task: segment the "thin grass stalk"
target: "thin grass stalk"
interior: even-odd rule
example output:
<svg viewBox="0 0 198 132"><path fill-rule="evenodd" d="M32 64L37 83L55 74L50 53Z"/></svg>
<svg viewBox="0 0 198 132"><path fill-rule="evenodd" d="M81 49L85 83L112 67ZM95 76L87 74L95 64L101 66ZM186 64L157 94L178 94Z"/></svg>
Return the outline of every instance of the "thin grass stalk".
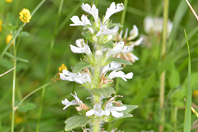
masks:
<svg viewBox="0 0 198 132"><path fill-rule="evenodd" d="M178 107L177 107L173 105L172 107L171 105L171 123L172 123L174 128L173 132L177 132L177 117Z"/></svg>
<svg viewBox="0 0 198 132"><path fill-rule="evenodd" d="M69 109L67 113L67 118L71 117L70 116L71 111L71 107L69 107ZM74 86L73 87L72 92L74 95L74 92L76 88L76 82L74 82ZM70 99L71 101L71 98Z"/></svg>
<svg viewBox="0 0 198 132"><path fill-rule="evenodd" d="M169 0L164 0L164 4L163 19L164 19L163 26L163 35L162 42L161 57L162 62L165 58L166 52L167 34L167 26L168 16L168 12ZM165 111L164 106L165 96L164 98L165 90L165 83L166 71L164 70L161 75L160 78L160 120L162 124L164 121L165 123ZM159 128L159 132L163 132L164 130L164 126L161 124L160 124Z"/></svg>
<svg viewBox="0 0 198 132"><path fill-rule="evenodd" d="M16 32L16 34L14 34L12 39L11 40L7 45L2 52L0 56L0 61L1 59L4 55L10 46L11 44L16 38L22 29L26 24L27 23L23 23ZM35 8L32 12L31 14L31 18L41 6L46 0L42 0Z"/></svg>
<svg viewBox="0 0 198 132"><path fill-rule="evenodd" d="M14 127L15 113L15 90L16 86L15 88L16 80L16 61L18 60L14 59L13 60L13 67L15 67L13 70L13 79L12 94L12 111L11 126L11 132L14 132ZM17 53L16 49L15 42L14 40L13 47L14 53L14 57L16 57L16 51Z"/></svg>
<svg viewBox="0 0 198 132"><path fill-rule="evenodd" d="M184 127L183 131L186 132L190 132L191 130L191 109L192 97L191 82L191 64L190 49L189 47L187 35L185 29L184 31L185 35L187 44L188 52L188 84L186 97L186 101L185 114L184 123Z"/></svg>
<svg viewBox="0 0 198 132"><path fill-rule="evenodd" d="M16 108L17 110L20 105L21 104L29 97L36 92L51 84L51 82L49 82L40 87L35 89L35 90L26 95L17 105Z"/></svg>
<svg viewBox="0 0 198 132"><path fill-rule="evenodd" d="M57 27L59 18L61 13L64 0L60 0L60 4L59 6L58 13L55 26L52 39L50 46L50 50L49 52L47 64L45 77L44 79L44 83L46 82L48 75L49 71L49 67L50 63L51 55L54 45L55 38L57 31ZM43 100L44 100L45 90L46 87L45 87L42 89L41 100L39 111L39 115L36 129L36 132L39 132L40 120L42 112Z"/></svg>

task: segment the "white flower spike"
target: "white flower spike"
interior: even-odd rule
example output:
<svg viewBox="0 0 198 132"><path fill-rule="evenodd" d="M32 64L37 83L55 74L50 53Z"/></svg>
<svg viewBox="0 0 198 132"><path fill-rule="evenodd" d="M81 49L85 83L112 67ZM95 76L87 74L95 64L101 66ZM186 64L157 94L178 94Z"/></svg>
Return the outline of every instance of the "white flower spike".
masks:
<svg viewBox="0 0 198 132"><path fill-rule="evenodd" d="M107 8L106 14L104 18L104 22L108 20L110 17L112 15L123 10L124 8L124 7L123 3L118 3L120 4L115 5L115 1L114 3L113 1L109 8Z"/></svg>

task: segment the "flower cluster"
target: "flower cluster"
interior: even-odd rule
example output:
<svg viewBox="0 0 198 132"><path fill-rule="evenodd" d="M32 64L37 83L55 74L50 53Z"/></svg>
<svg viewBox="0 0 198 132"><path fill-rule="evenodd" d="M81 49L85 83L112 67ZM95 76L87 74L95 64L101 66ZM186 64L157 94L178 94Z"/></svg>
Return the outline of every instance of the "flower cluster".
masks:
<svg viewBox="0 0 198 132"><path fill-rule="evenodd" d="M8 44L12 39L12 35L10 33L8 36L7 34L6 40L6 44ZM14 41L10 44L12 45L14 42Z"/></svg>
<svg viewBox="0 0 198 132"><path fill-rule="evenodd" d="M14 0L4 0L8 3L10 3Z"/></svg>
<svg viewBox="0 0 198 132"><path fill-rule="evenodd" d="M164 22L163 18L158 18L146 17L144 20L144 28L145 32L149 34L150 33L151 33L157 36L161 36L161 35L163 28L163 20ZM173 26L172 22L168 19L167 26L167 38L168 38L172 30Z"/></svg>
<svg viewBox="0 0 198 132"><path fill-rule="evenodd" d="M117 77L121 78L125 81L133 77L132 71L126 74L121 70L123 69L122 65L130 65L135 62L138 58L130 52L134 51L134 46L138 46L141 42L143 38L137 39L136 38L138 35L138 29L135 25L130 32L129 37L127 37L128 31L128 28L123 38L122 35L122 31L118 34L119 27L122 25L118 24L112 23L109 18L114 14L119 12L124 9L124 5L120 3L116 5L114 1L107 10L105 15L101 20L99 17L99 12L95 5L90 6L89 4L82 4L82 9L89 14L93 16L94 20L90 21L86 15L82 15L80 19L78 16L73 16L70 20L74 23L69 26L83 26L85 31L82 34L88 41L86 41L82 38L76 40L75 45L70 44L71 51L74 53L81 53L85 54L84 58L79 62L76 65L71 73L68 69L60 68L61 72L59 74L61 80L73 81L81 85L90 92L91 96L92 105L86 105L78 98L76 93L71 95L76 99L69 102L66 98L61 103L65 105L64 109L72 105L77 105L76 109L81 116L76 117L72 117L72 120L77 121L82 117L82 119L85 119L91 122L99 122L95 124L91 124L92 128L91 131L97 132L99 129L96 130L97 127L100 127L103 121L107 122L118 119L121 117L129 117L133 116L127 113L138 106L123 105L120 101L115 101L115 97L121 97L117 95L111 97L115 92L113 88L113 79ZM70 130L67 125L70 121L70 118L66 120L66 124L65 130ZM93 48L90 47L88 42L93 43Z"/></svg>
<svg viewBox="0 0 198 132"><path fill-rule="evenodd" d="M132 30L130 32L128 37L128 29L127 27L124 35L125 36L121 36L123 35L123 29L119 34L118 31L115 35L114 40L115 42L120 41L122 40L124 43L124 49L119 53L113 56L115 57L124 59L133 63L137 60L140 59L131 52L134 50L134 46L136 46L140 45L143 39L142 37L135 41L133 41L138 35L138 29L136 25L134 25Z"/></svg>
<svg viewBox="0 0 198 132"><path fill-rule="evenodd" d="M31 15L29 10L24 8L19 14L20 15L19 19L20 18L22 22L27 23L29 23L31 18Z"/></svg>

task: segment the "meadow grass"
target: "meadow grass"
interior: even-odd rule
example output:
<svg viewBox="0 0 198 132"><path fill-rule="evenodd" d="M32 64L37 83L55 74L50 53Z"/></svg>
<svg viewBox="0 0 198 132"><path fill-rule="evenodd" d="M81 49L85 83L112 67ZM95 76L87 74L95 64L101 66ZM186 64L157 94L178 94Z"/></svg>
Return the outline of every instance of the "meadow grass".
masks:
<svg viewBox="0 0 198 132"><path fill-rule="evenodd" d="M15 131L18 132L54 132L63 132L65 126L64 121L69 117L77 114L73 106L64 111L61 102L64 98L72 99L70 94L77 90L79 98L83 99L90 96L87 91L74 82L60 81L56 80L58 68L62 63L66 64L69 70L78 62L81 55L72 53L69 44L75 44L75 40L83 37L80 33L83 27L70 27L71 22L70 18L74 15L79 16L84 13L81 9L81 3L95 3L100 11L100 15L105 14L106 9L113 0L100 0L96 1L84 0L36 0L32 1L14 0L10 3L0 0L0 17L3 26L0 32L0 74L4 73L14 67L17 67L9 72L0 76L0 131L5 132ZM139 34L146 35L149 39L144 41L139 47L135 47L134 53L140 59L131 66L125 66L124 72L134 72L134 77L126 82L120 79L116 79L116 94L125 96L121 99L124 104L137 105L139 107L132 112L133 117L119 120L109 123L105 123L104 127L109 130L115 127L126 132L140 132L143 130L147 131L180 132L183 130L187 132L192 128L192 132L198 130L193 122L197 121L197 116L191 112L191 102L195 104L194 110L197 111L198 101L198 87L197 83L198 73L198 30L197 21L185 0L179 0L169 1L168 5L160 0L143 0L139 1L129 0L115 0L116 3L124 3L126 7L124 11L111 17L112 22L123 24L123 31L127 28L131 29L136 24L139 30ZM164 35L166 31L158 36L146 34L144 30L143 19L148 16L169 18L173 23L173 28L168 40ZM24 7L30 10L32 17L29 23L23 23L19 18L19 13ZM14 47L11 42L6 45L6 35L13 33ZM198 1L192 0L188 0L197 13L198 11ZM11 23L13 26L17 26L14 31L9 31L7 25ZM164 87L164 92L160 94L160 86ZM160 107L160 97L163 101L163 107ZM82 131L80 127L74 131ZM160 76L166 71L165 77ZM85 104L90 101L83 100ZM185 45L188 43L189 48ZM159 130L160 126L164 127ZM162 82L160 78L164 78ZM21 31L26 32L22 34Z"/></svg>

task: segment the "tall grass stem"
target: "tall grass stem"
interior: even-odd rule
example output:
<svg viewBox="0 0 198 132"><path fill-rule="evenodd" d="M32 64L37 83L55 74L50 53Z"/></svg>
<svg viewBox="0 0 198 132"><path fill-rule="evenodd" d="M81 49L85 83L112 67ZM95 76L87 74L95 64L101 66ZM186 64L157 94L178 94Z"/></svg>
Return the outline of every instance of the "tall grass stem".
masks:
<svg viewBox="0 0 198 132"><path fill-rule="evenodd" d="M49 71L49 67L50 63L51 55L54 45L55 37L57 32L57 28L58 22L61 12L64 0L60 0L60 4L59 6L58 13L55 26L52 39L50 46L50 50L49 52L47 64L45 77L44 79L44 83L46 82L48 75ZM45 91L45 87L42 89L41 100L39 111L39 115L36 129L36 132L39 132L40 120L42 112L43 101L44 99Z"/></svg>
<svg viewBox="0 0 198 132"><path fill-rule="evenodd" d="M162 62L165 58L166 54L166 50L167 36L167 28L168 14L169 4L169 0L164 0L164 4L163 17L164 20L163 25L163 31L162 42L161 57ZM165 123L165 115L164 104L165 96L164 98L165 90L165 85L166 71L164 70L161 75L160 78L160 95L159 93L160 97L160 120L162 124L164 121ZM159 128L159 132L163 132L164 130L164 126L161 124L160 124Z"/></svg>

